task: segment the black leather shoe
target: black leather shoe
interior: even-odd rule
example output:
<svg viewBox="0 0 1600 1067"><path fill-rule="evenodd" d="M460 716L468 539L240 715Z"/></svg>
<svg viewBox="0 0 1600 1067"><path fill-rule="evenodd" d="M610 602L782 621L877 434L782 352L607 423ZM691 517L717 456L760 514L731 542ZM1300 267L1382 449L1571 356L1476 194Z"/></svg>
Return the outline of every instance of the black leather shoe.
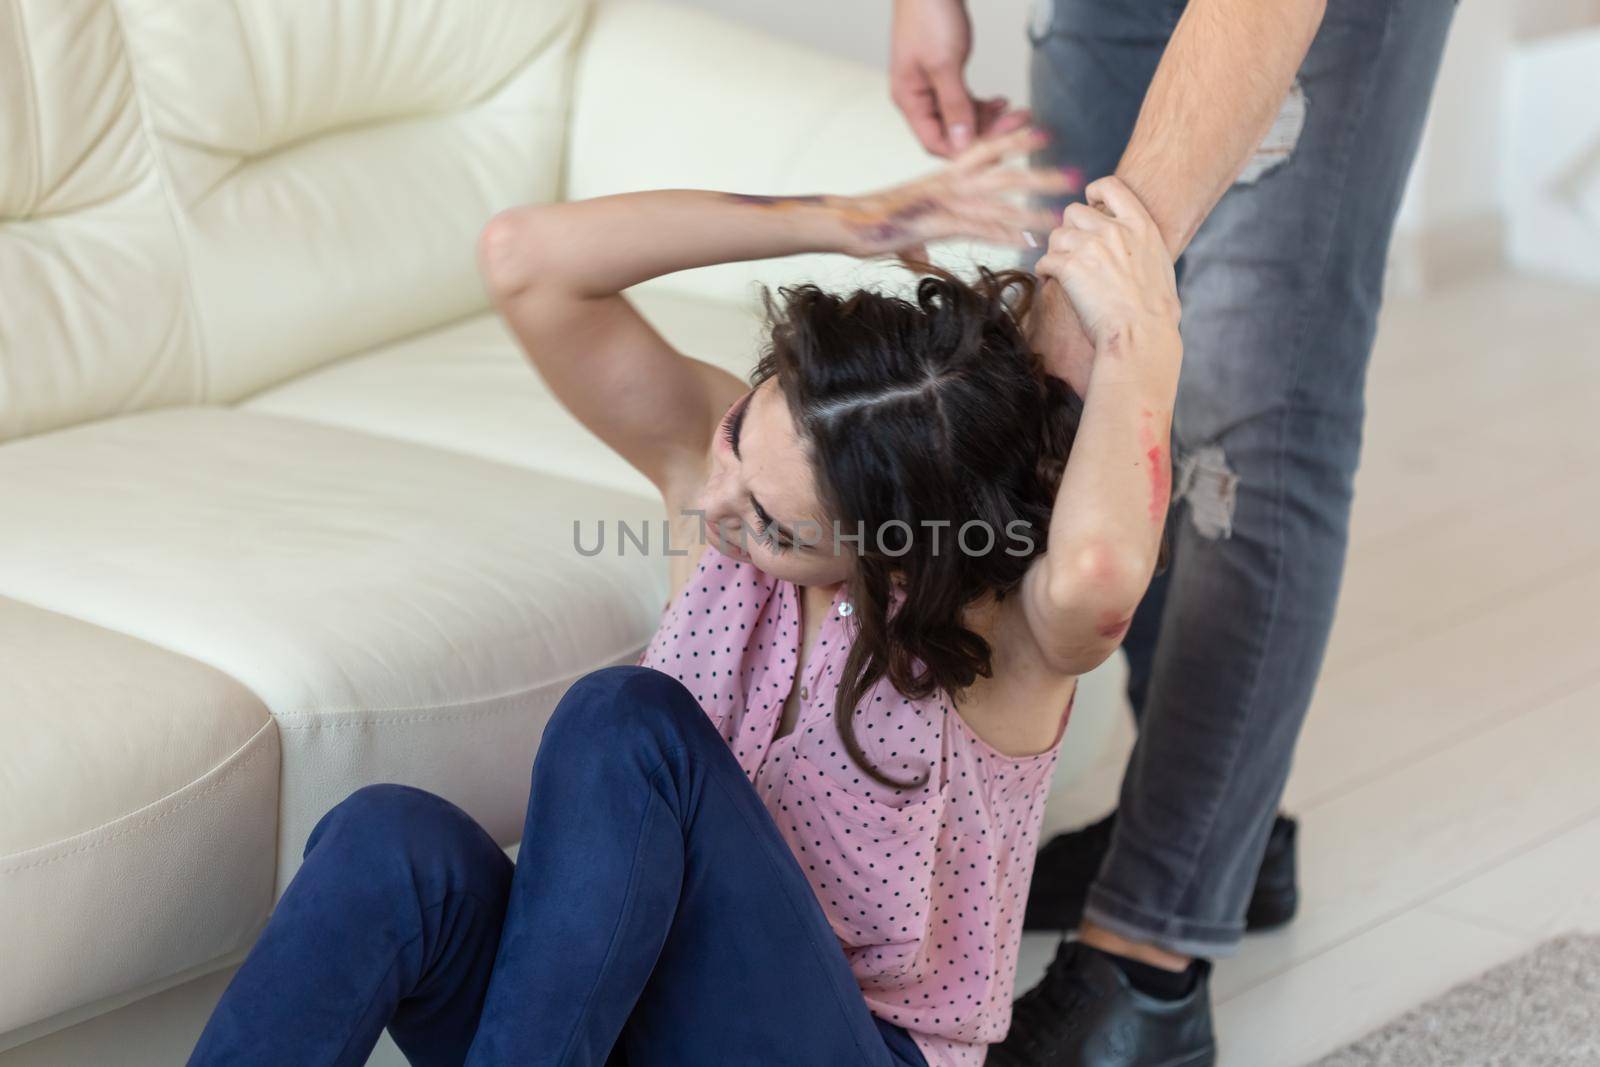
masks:
<svg viewBox="0 0 1600 1067"><path fill-rule="evenodd" d="M1039 850L1023 922L1025 930L1072 930L1080 924L1088 890L1108 850L1115 823L1115 812L1082 829L1056 835ZM1247 910L1245 927L1252 932L1272 930L1287 924L1296 913L1298 903L1296 847L1297 821L1281 814L1275 820Z"/></svg>
<svg viewBox="0 0 1600 1067"><path fill-rule="evenodd" d="M1298 823L1292 817L1279 815L1274 822L1246 914L1246 930L1254 932L1268 931L1284 926L1294 918L1298 904L1296 844Z"/></svg>
<svg viewBox="0 0 1600 1067"><path fill-rule="evenodd" d="M1148 996L1133 989L1120 969L1107 957L1074 941L1063 941L1044 979L1015 1003L1011 1025L1005 1041L989 1048L986 1067L1212 1067L1217 1059L1209 996L1210 964L1202 960L1196 985L1183 999L1168 1001Z"/></svg>

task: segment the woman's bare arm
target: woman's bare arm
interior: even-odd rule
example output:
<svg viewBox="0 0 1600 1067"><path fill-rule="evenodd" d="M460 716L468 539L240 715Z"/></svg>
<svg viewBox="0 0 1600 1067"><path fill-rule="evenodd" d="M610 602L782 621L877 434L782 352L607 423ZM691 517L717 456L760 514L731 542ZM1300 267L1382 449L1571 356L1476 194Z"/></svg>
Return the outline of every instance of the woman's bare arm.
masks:
<svg viewBox="0 0 1600 1067"><path fill-rule="evenodd" d="M836 210L822 202L754 201L707 192L661 191L621 195L586 201L519 207L498 215L486 228L480 243L480 266L493 302L554 394L581 422L651 480L671 502L683 503L674 490L698 481L715 420L743 387L732 375L688 357L670 346L619 292L653 276L712 263L842 249L845 237Z"/></svg>
<svg viewBox="0 0 1600 1067"><path fill-rule="evenodd" d="M1048 551L1035 562L1024 583L1022 607L1039 648L1051 669L1075 676L1095 667L1116 649L1153 574L1170 495L1170 427L1182 352L1172 266L1158 228L1135 196L1116 178L1106 178L1089 186L1090 200L1104 210L1080 204L1071 207L1037 268L1048 284L1060 284L1095 343L1079 430L1059 487L1048 536Z"/></svg>
<svg viewBox="0 0 1600 1067"><path fill-rule="evenodd" d="M685 483L697 484L715 422L741 386L731 376L677 352L619 295L623 289L653 277L703 265L811 252L836 252L864 256L902 252L938 238L964 236L1017 245L1026 229L1046 230L1054 219L1022 201L1030 193L1059 191L1060 173L1002 168L1000 162L1038 146L1035 132L1024 129L976 145L952 165L927 178L866 196L771 197L679 190L626 194L585 201L518 207L491 220L480 241L480 263L491 297L557 398L587 426L652 481L673 504Z"/></svg>

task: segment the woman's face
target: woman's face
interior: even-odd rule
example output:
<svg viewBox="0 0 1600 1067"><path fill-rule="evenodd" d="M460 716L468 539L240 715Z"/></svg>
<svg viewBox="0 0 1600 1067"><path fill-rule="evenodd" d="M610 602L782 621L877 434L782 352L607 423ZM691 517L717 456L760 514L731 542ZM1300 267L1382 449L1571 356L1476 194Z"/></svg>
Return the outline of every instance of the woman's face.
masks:
<svg viewBox="0 0 1600 1067"><path fill-rule="evenodd" d="M723 417L713 445L711 473L698 506L705 512L706 537L733 558L746 559L772 576L801 585L831 585L849 578L853 564L850 544L837 549L831 518L823 509L806 446L800 439L787 404L774 379L769 379L735 402Z"/></svg>

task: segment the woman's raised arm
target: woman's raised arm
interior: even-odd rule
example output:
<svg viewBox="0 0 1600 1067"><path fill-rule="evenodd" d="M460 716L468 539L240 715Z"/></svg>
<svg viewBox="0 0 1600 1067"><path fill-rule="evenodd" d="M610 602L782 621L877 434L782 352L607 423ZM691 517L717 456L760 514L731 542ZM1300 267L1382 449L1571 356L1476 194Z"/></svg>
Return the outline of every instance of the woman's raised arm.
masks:
<svg viewBox="0 0 1600 1067"><path fill-rule="evenodd" d="M1036 559L1024 582L1022 604L1030 629L1048 665L1073 676L1094 668L1117 648L1149 583L1159 552L1171 490L1170 432L1182 351L1178 328L1178 305L1172 263L1158 229L1138 199L1113 176L1088 186L1090 204L1071 205L1037 267L1038 274L1061 284L1095 346L1079 428L1056 497L1045 554Z"/></svg>
<svg viewBox="0 0 1600 1067"><path fill-rule="evenodd" d="M1058 172L1002 167L1002 160L1037 148L1039 134L1024 127L977 144L951 166L911 183L866 196L773 197L681 190L625 194L584 201L516 207L491 219L480 241L480 266L493 301L558 399L587 426L659 487L671 503L685 484L697 484L717 418L743 387L732 376L674 351L619 294L622 290L653 277L703 265L822 251L864 256L918 252L926 241L958 235L1017 246L1027 231L1047 232L1054 217L1018 201L1032 193L1063 193L1068 179Z"/></svg>

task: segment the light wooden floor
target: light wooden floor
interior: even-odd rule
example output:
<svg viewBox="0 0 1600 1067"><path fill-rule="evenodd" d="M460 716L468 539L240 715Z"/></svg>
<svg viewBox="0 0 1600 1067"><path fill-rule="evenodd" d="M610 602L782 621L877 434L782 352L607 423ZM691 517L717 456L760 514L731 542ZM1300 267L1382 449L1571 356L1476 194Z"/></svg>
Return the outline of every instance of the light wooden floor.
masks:
<svg viewBox="0 0 1600 1067"><path fill-rule="evenodd" d="M1213 983L1224 1066L1291 1067L1328 1052L1449 987L1568 928L1600 931L1600 434L1600 293L1504 276L1389 303L1369 378L1368 421L1344 591L1322 679L1299 748L1285 806L1301 819L1302 913L1286 931L1248 938L1238 957L1220 963ZM1125 729L1096 771L1051 804L1050 827L1074 826L1111 808L1132 729ZM1054 951L1050 938L1029 936L1022 980L1031 982Z"/></svg>

